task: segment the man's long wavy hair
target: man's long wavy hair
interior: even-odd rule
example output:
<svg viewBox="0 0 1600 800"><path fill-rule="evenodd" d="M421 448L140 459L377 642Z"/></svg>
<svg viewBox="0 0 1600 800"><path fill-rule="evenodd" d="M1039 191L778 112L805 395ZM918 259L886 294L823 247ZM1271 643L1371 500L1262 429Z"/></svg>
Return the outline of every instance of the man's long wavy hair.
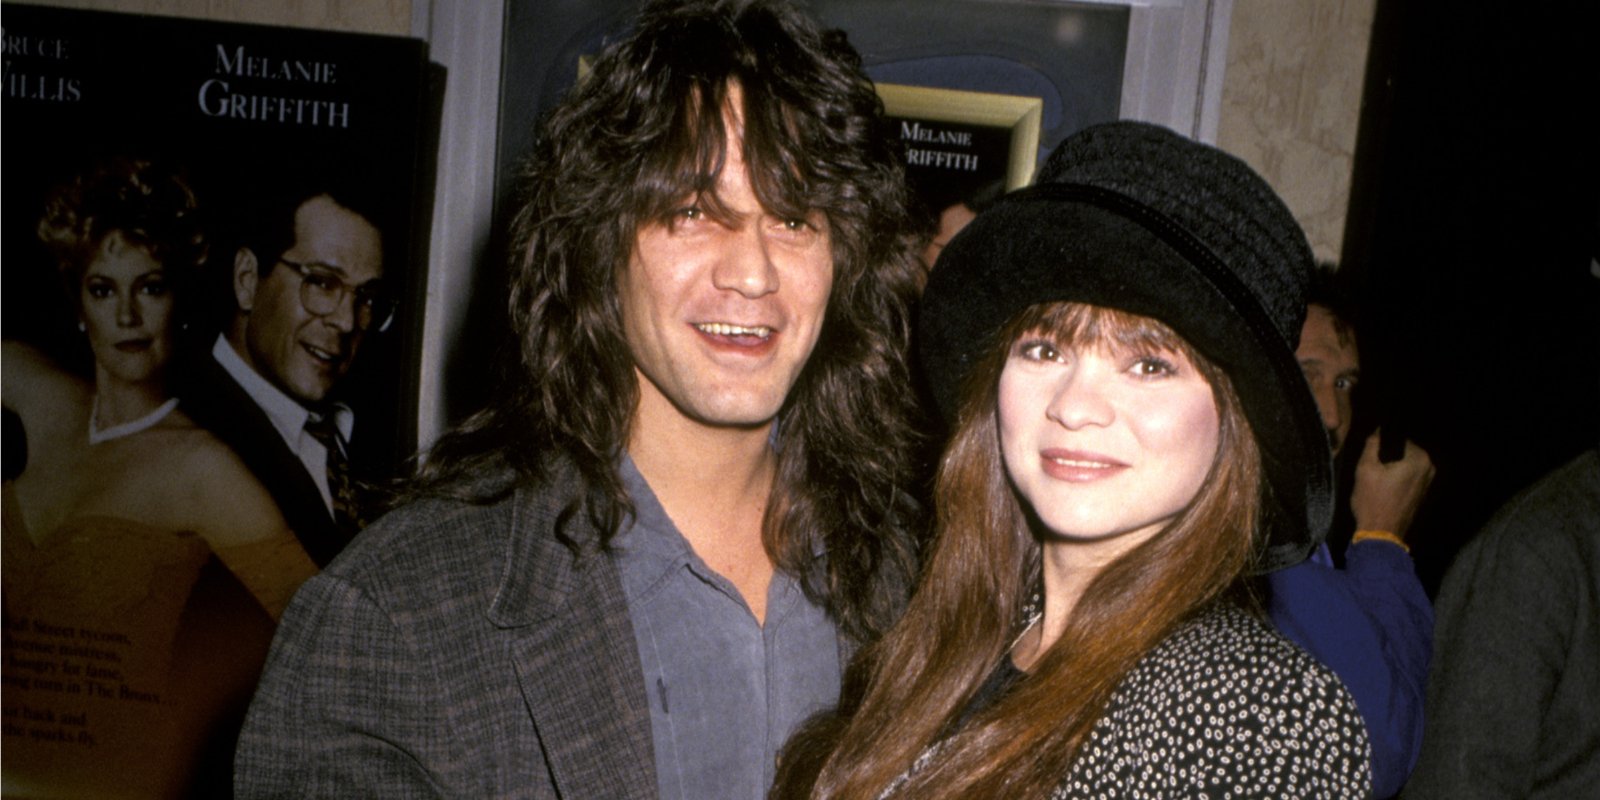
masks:
<svg viewBox="0 0 1600 800"><path fill-rule="evenodd" d="M841 712L812 719L783 752L774 797L876 798L937 740L943 742L930 759L897 788L896 796L921 798L1046 797L1060 783L1117 685L1137 661L1185 619L1215 600L1251 603L1246 578L1261 501L1259 452L1228 377L1157 320L1069 302L1031 306L1011 320L962 386L960 410L936 480L937 535L922 582L899 623L852 665ZM1211 385L1220 420L1219 446L1209 473L1193 501L1166 528L1105 567L1080 597L1060 638L1006 696L952 731L975 692L1006 655L1026 606L1039 584L1041 549L1033 520L1009 481L1001 455L997 416L998 380L1014 342L1038 330L1064 347L1107 347L1112 352L1181 351Z"/></svg>
<svg viewBox="0 0 1600 800"><path fill-rule="evenodd" d="M780 412L776 446L779 462L762 534L766 549L778 565L799 576L807 594L830 611L845 632L864 642L884 632L903 606L914 576L916 509L906 490L916 479L917 433L907 359L911 323L909 307L917 287L916 239L900 159L883 119L881 103L842 32L823 32L786 2L654 2L643 10L633 33L602 51L588 74L546 121L533 155L524 168L520 211L515 218L509 308L521 360L505 374L491 405L438 442L419 476L420 491L486 501L545 476L552 453L564 456L584 482L582 497L564 514L562 525L582 515L606 543L632 509L617 472L640 391L622 326L618 287L641 226L662 221L689 196L718 209L714 191L730 145L723 112L734 84L743 91L743 150L756 196L771 214L799 218L816 209L826 214L834 260L833 286L817 346Z"/></svg>

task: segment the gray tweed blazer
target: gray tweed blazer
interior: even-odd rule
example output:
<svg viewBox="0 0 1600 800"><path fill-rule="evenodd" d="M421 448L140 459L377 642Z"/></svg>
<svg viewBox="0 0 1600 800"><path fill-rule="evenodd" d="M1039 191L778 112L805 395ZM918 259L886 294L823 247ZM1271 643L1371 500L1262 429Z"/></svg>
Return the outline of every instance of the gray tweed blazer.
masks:
<svg viewBox="0 0 1600 800"><path fill-rule="evenodd" d="M235 762L235 791L242 798L273 797L653 798L657 795L646 690L617 569L579 522L568 526L581 545L579 555L554 539L555 518L577 487L571 475L562 475L537 490L523 488L493 506L428 500L398 509L363 532L328 569L305 584L285 613L239 741Z"/></svg>

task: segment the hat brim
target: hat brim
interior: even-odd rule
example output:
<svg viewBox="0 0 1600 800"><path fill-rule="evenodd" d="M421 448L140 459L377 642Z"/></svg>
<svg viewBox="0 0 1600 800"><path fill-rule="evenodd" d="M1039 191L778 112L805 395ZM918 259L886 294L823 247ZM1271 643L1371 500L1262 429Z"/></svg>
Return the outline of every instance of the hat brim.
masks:
<svg viewBox="0 0 1600 800"><path fill-rule="evenodd" d="M979 359L997 345L995 335L1016 313L1041 302L1071 301L1116 309L1161 320L1230 377L1261 452L1266 491L1265 545L1256 568L1265 572L1298 563L1325 537L1334 506L1332 461L1325 430L1290 343L1284 340L1253 296L1205 246L1159 213L1124 196L1094 187L1052 183L1015 193L974 220L946 246L931 274L918 319L922 363L944 419L955 419L958 387Z"/></svg>

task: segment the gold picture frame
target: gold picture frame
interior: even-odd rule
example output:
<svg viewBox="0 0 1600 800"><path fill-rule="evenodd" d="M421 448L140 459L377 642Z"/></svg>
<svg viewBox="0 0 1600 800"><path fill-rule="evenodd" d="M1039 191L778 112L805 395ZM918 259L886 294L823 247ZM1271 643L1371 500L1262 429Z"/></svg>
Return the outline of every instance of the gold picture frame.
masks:
<svg viewBox="0 0 1600 800"><path fill-rule="evenodd" d="M1043 110L1042 98L884 83L875 86L885 106L886 115L897 120L1003 130L1010 133L1003 174L1006 191L1021 188L1031 182L1037 162Z"/></svg>

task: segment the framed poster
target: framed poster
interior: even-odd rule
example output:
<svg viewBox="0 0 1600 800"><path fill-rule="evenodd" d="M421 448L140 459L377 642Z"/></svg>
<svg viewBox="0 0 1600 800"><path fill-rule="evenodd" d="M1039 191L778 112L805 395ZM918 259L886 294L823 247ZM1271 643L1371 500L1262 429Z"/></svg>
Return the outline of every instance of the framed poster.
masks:
<svg viewBox="0 0 1600 800"><path fill-rule="evenodd" d="M1003 193L1026 185L1031 181L1037 159L1043 103L1039 98L880 83L876 86L897 137L903 147L908 179L933 218L952 204L963 203L970 207Z"/></svg>
<svg viewBox="0 0 1600 800"><path fill-rule="evenodd" d="M5 796L227 796L234 739L282 606L322 559L310 553L309 519L332 528L338 509L303 462L243 442L286 441L253 390L218 396L210 421L190 403L240 319L251 319L239 362L263 384L340 427L337 444L319 446L371 478L388 475L414 447L415 346L420 314L432 154L427 46L411 39L5 4L3 251L4 550L3 555L3 779ZM311 199L276 202L315 184Z"/></svg>
<svg viewBox="0 0 1600 800"><path fill-rule="evenodd" d="M903 150L908 180L931 235L921 257L930 270L945 244L982 209L1006 192L1027 185L1032 179L1038 154L1043 103L1041 98L881 83L876 85L895 135Z"/></svg>

